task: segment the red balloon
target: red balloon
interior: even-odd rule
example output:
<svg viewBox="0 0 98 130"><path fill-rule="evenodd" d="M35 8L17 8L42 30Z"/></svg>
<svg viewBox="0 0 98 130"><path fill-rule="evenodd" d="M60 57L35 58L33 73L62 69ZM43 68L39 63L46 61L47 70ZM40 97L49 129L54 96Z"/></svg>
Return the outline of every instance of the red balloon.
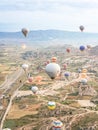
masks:
<svg viewBox="0 0 98 130"><path fill-rule="evenodd" d="M65 50L69 53L70 53L70 49L68 48Z"/></svg>

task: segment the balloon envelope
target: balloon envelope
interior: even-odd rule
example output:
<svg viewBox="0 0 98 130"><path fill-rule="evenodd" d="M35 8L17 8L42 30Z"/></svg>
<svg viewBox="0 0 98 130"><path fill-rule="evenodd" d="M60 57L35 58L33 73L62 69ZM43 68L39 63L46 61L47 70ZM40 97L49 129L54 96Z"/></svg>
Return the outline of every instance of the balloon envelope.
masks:
<svg viewBox="0 0 98 130"><path fill-rule="evenodd" d="M85 46L81 45L83 46L80 46L79 50L80 48L80 51L84 51L85 50Z"/></svg>
<svg viewBox="0 0 98 130"><path fill-rule="evenodd" d="M48 109L53 110L56 108L56 103L52 101L49 101L48 104Z"/></svg>
<svg viewBox="0 0 98 130"><path fill-rule="evenodd" d="M64 76L67 77L71 76L70 75L70 73L69 72L65 72Z"/></svg>
<svg viewBox="0 0 98 130"><path fill-rule="evenodd" d="M23 28L22 31L23 35L26 37L28 33L28 30L25 28Z"/></svg>
<svg viewBox="0 0 98 130"><path fill-rule="evenodd" d="M46 66L45 70L47 74L48 74L51 79L55 79L60 73L60 66L58 64L54 63L50 63Z"/></svg>
<svg viewBox="0 0 98 130"><path fill-rule="evenodd" d="M52 62L56 62L57 60L57 58L56 57L52 57L51 60Z"/></svg>
<svg viewBox="0 0 98 130"><path fill-rule="evenodd" d="M82 31L84 30L84 26L82 25L78 28Z"/></svg>
<svg viewBox="0 0 98 130"><path fill-rule="evenodd" d="M57 120L55 121L53 121L53 127L56 128L60 128L64 125L63 124L61 121Z"/></svg>
<svg viewBox="0 0 98 130"><path fill-rule="evenodd" d="M34 94L36 94L37 90L38 92L38 87L34 86L33 85L31 89Z"/></svg>
<svg viewBox="0 0 98 130"><path fill-rule="evenodd" d="M91 46L89 45L87 45L87 49L91 49Z"/></svg>
<svg viewBox="0 0 98 130"><path fill-rule="evenodd" d="M82 72L83 73L87 73L87 69L83 69Z"/></svg>
<svg viewBox="0 0 98 130"><path fill-rule="evenodd" d="M33 80L33 77L29 77L28 80L30 82L34 81Z"/></svg>
<svg viewBox="0 0 98 130"><path fill-rule="evenodd" d="M27 64L23 64L22 67L24 70L27 69L28 69L29 65Z"/></svg>
<svg viewBox="0 0 98 130"><path fill-rule="evenodd" d="M65 50L69 53L70 53L70 49L68 48Z"/></svg>
<svg viewBox="0 0 98 130"><path fill-rule="evenodd" d="M87 79L84 78L83 80L82 78L80 82L84 84L83 85L87 84Z"/></svg>

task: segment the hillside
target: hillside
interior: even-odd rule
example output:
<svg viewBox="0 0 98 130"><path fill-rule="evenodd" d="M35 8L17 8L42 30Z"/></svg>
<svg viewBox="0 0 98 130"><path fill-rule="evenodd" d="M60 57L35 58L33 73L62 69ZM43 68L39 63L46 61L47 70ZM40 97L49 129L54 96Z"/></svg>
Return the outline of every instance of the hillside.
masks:
<svg viewBox="0 0 98 130"><path fill-rule="evenodd" d="M43 43L44 42L50 42L52 41L54 43L58 43L58 42L67 44L76 45L76 46L82 44L86 45L89 44L94 45L98 45L98 39L97 35L98 35L97 33L88 33L82 32L84 33L78 32L65 31L57 30L38 30L34 31L31 31L29 32L27 37L23 37L25 36L20 32L0 32L0 42L1 44L10 43L22 43L20 42L24 43L23 42L28 44L29 43L39 42L39 41Z"/></svg>

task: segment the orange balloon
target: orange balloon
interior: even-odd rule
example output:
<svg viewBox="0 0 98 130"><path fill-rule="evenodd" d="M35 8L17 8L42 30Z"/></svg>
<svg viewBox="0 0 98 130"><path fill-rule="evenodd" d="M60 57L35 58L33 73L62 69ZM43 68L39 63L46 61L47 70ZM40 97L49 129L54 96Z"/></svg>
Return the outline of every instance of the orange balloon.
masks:
<svg viewBox="0 0 98 130"><path fill-rule="evenodd" d="M56 57L52 57L51 60L52 62L56 62L57 60L57 58Z"/></svg>
<svg viewBox="0 0 98 130"><path fill-rule="evenodd" d="M80 76L80 78L87 78L87 77L86 73L81 73Z"/></svg>
<svg viewBox="0 0 98 130"><path fill-rule="evenodd" d="M42 76L37 76L36 79L36 81L41 82L42 78Z"/></svg>
<svg viewBox="0 0 98 130"><path fill-rule="evenodd" d="M87 73L87 69L83 69L82 72L83 73Z"/></svg>

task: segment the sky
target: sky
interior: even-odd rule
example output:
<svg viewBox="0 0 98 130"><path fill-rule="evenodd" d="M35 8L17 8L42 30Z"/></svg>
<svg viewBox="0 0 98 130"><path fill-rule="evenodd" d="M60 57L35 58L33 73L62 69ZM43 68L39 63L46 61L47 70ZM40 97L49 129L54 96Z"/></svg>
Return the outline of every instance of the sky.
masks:
<svg viewBox="0 0 98 130"><path fill-rule="evenodd" d="M10 32L14 32L19 31L23 28L25 27L26 28L29 30L40 30L55 29L60 30L75 31L79 31L79 26L82 25L85 27L85 32L98 32L98 0L0 0L0 32L5 31Z"/></svg>

